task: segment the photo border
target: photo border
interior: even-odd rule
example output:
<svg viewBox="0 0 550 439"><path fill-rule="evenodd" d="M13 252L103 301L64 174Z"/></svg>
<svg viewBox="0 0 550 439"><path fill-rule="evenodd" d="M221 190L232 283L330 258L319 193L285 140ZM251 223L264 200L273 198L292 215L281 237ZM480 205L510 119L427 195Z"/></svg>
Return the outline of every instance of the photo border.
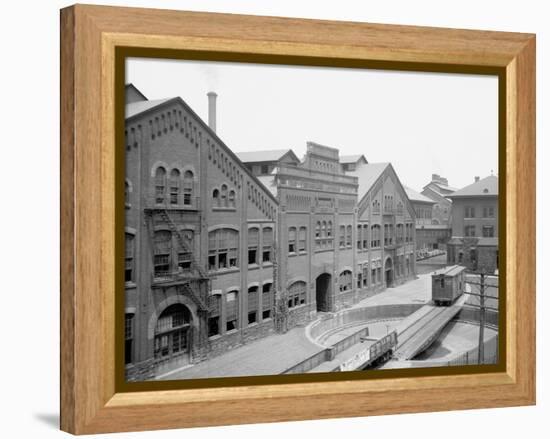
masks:
<svg viewBox="0 0 550 439"><path fill-rule="evenodd" d="M215 52L116 46L115 51L115 116L116 156L115 160L116 196L115 226L116 230L115 266L116 276L116 343L115 350L116 390L122 392L187 389L294 383L349 381L371 379L379 379L500 372L506 371L506 267L504 263L499 264L499 307L498 364L493 364L375 370L300 374L202 378L155 381L127 382L125 378L124 351L124 317L125 309L124 256L125 205L124 194L125 168L125 110L126 58L196 61L227 62L249 64L277 65L309 67L351 68L361 70L398 71L495 76L498 80L498 175L505 175L506 165L506 108L505 69L476 65L469 66L459 65L421 64L336 58L257 55L257 54ZM506 261L506 195L505 178L499 180L499 261Z"/></svg>

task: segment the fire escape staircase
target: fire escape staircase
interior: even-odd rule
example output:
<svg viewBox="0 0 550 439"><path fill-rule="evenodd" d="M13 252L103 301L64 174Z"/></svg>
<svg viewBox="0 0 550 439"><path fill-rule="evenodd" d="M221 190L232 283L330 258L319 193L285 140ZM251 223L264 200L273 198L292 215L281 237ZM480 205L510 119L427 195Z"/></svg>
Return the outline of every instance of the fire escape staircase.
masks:
<svg viewBox="0 0 550 439"><path fill-rule="evenodd" d="M198 276L190 279L185 283L183 285L183 289L198 307L200 311L207 312L209 309L207 302L201 293L201 281L208 281L209 277L205 269L199 264L194 255L193 249L190 248L186 240L179 230L166 209L160 209L160 215L163 220L169 227L171 231L175 234L179 244L185 251L191 255L191 261L190 266L192 272L198 273Z"/></svg>

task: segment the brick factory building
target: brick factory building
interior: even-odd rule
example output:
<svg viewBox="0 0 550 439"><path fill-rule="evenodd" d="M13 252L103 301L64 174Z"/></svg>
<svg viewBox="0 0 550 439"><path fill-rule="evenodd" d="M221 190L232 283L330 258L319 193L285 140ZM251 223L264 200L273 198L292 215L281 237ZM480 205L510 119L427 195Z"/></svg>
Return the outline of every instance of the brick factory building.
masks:
<svg viewBox="0 0 550 439"><path fill-rule="evenodd" d="M309 142L304 160L300 161L290 149L258 154L233 153L216 134L216 94L209 93L208 125L179 97L150 101L131 84L126 86L126 164L125 355L127 380L144 380L186 365L202 361L277 331L284 331L315 319L320 312L334 312L377 292L415 277L415 216L413 208L391 164L387 163L368 164L365 159L358 159L351 172L344 172L337 149Z"/></svg>
<svg viewBox="0 0 550 439"><path fill-rule="evenodd" d="M452 200L452 237L448 244L447 260L449 264L459 264L467 266L476 271L482 271L486 273L494 273L498 268L499 255L498 250L498 177L492 175L482 179L476 177L473 183L455 192L449 196Z"/></svg>

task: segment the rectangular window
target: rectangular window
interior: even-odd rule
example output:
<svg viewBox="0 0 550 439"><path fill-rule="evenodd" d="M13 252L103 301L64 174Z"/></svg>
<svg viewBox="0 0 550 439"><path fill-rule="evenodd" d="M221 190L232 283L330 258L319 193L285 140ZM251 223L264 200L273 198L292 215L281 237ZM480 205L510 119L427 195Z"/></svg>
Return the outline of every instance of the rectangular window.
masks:
<svg viewBox="0 0 550 439"><path fill-rule="evenodd" d="M494 227L492 226L483 226L482 231L482 236L485 237L494 237Z"/></svg>
<svg viewBox="0 0 550 439"><path fill-rule="evenodd" d="M129 364L133 362L133 324L134 314L126 314L125 317L125 364Z"/></svg>
<svg viewBox="0 0 550 439"><path fill-rule="evenodd" d="M466 206L465 209L465 218L475 218L475 208L472 206Z"/></svg>
<svg viewBox="0 0 550 439"><path fill-rule="evenodd" d="M371 284L373 284L373 285L377 283L376 280L376 269L373 268L371 271Z"/></svg>
<svg viewBox="0 0 550 439"><path fill-rule="evenodd" d="M125 282L132 282L133 280L134 253L134 236L127 233L125 236Z"/></svg>
<svg viewBox="0 0 550 439"><path fill-rule="evenodd" d="M269 169L268 165L261 165L261 174L263 174L264 175L269 173Z"/></svg>
<svg viewBox="0 0 550 439"><path fill-rule="evenodd" d="M296 228L292 226L289 230L288 237L288 252L291 253L296 253Z"/></svg>
<svg viewBox="0 0 550 439"><path fill-rule="evenodd" d="M226 331L231 331L237 329L238 327L237 317L238 313L238 292L234 291L227 293L226 298Z"/></svg>
<svg viewBox="0 0 550 439"><path fill-rule="evenodd" d="M299 232L298 248L299 252L306 252L306 241L307 229L304 227L300 227Z"/></svg>
<svg viewBox="0 0 550 439"><path fill-rule="evenodd" d="M340 248L345 248L345 226L340 226L339 244Z"/></svg>
<svg viewBox="0 0 550 439"><path fill-rule="evenodd" d="M476 227L473 225L468 225L470 226L465 226L465 236L468 237L475 237L476 235Z"/></svg>
<svg viewBox="0 0 550 439"><path fill-rule="evenodd" d="M208 331L208 336L211 337L220 334L220 325L221 303L221 296L216 294L209 296L208 304L209 306Z"/></svg>
<svg viewBox="0 0 550 439"><path fill-rule="evenodd" d="M258 287L253 287L249 288L248 293L248 324L250 325L257 322L258 306Z"/></svg>

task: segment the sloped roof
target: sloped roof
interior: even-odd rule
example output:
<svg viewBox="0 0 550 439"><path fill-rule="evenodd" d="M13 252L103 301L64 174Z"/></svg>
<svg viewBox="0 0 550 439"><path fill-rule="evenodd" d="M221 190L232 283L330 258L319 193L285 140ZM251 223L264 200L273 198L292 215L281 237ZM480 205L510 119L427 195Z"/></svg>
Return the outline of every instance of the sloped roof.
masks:
<svg viewBox="0 0 550 439"><path fill-rule="evenodd" d="M498 176L491 175L465 187L457 191L452 194L446 196L450 198L461 197L484 196L498 196Z"/></svg>
<svg viewBox="0 0 550 439"><path fill-rule="evenodd" d="M261 176L257 176L257 178L274 197L278 196L277 195L277 186L274 175L265 175Z"/></svg>
<svg viewBox="0 0 550 439"><path fill-rule="evenodd" d="M359 186L357 189L358 198L361 199L369 190L376 181L382 174L390 164L388 163L369 163L369 164L362 166L356 170L352 171L346 172L346 174L357 178Z"/></svg>
<svg viewBox="0 0 550 439"><path fill-rule="evenodd" d="M290 152L296 162L300 161L292 149L273 149L266 151L244 151L235 153L243 163L264 162L277 162Z"/></svg>
<svg viewBox="0 0 550 439"><path fill-rule="evenodd" d="M163 104L175 98L164 98L166 99L148 100L135 102L127 104L125 110L125 118L127 119Z"/></svg>
<svg viewBox="0 0 550 439"><path fill-rule="evenodd" d="M343 164L356 163L361 159L362 159L367 163L368 163L364 155L362 154L357 154L353 155L341 155L339 158L340 163Z"/></svg>
<svg viewBox="0 0 550 439"><path fill-rule="evenodd" d="M403 185L403 187L410 201L418 201L428 203L435 204L435 201L418 192L407 186Z"/></svg>

